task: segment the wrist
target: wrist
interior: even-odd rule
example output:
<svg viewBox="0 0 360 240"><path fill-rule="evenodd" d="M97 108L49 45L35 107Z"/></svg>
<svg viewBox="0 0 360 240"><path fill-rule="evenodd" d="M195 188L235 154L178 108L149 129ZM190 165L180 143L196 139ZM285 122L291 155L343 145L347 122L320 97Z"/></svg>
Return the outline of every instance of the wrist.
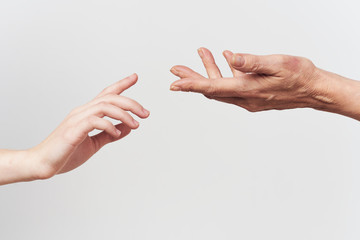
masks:
<svg viewBox="0 0 360 240"><path fill-rule="evenodd" d="M43 158L40 151L37 146L27 150L17 151L17 160L15 168L19 170L18 171L17 175L21 178L17 181L24 182L37 180L44 179L41 173L42 165L41 163Z"/></svg>
<svg viewBox="0 0 360 240"><path fill-rule="evenodd" d="M33 150L35 149L30 149L26 150L18 151L18 156L17 167L19 170L19 175L21 176L21 180L19 181L30 181L37 180L36 172L37 166L36 168L37 156L36 151Z"/></svg>
<svg viewBox="0 0 360 240"><path fill-rule="evenodd" d="M320 69L316 69L316 78L312 93L311 92L312 105L311 107L318 110L326 111L336 113L356 119L360 121L360 82L346 78L336 74Z"/></svg>
<svg viewBox="0 0 360 240"><path fill-rule="evenodd" d="M41 144L29 150L28 151L28 155L29 159L28 164L29 173L30 181L33 180L41 180L48 179L55 175L56 173L47 160L48 153L43 148Z"/></svg>
<svg viewBox="0 0 360 240"><path fill-rule="evenodd" d="M32 158L29 150L0 150L1 161L0 162L0 185L11 183L27 181L35 180L33 172L33 167L31 167Z"/></svg>

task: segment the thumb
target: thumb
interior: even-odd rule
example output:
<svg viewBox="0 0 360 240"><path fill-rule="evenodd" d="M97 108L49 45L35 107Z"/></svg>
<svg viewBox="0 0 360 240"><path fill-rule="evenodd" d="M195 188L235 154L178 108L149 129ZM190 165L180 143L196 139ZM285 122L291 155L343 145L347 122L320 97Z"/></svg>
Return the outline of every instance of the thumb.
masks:
<svg viewBox="0 0 360 240"><path fill-rule="evenodd" d="M280 55L274 55L262 56L246 54L234 54L231 60L231 63L232 67L236 69L245 73L256 73L270 75L276 75L282 70L281 67L281 63L282 59Z"/></svg>

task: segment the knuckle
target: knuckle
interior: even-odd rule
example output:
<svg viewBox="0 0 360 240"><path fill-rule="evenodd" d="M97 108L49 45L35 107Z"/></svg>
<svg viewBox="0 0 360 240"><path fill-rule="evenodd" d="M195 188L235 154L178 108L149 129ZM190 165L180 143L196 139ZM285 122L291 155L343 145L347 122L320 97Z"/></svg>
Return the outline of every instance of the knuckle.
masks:
<svg viewBox="0 0 360 240"><path fill-rule="evenodd" d="M132 99L128 98L126 100L128 103L130 108L131 107L138 107L141 105L136 101Z"/></svg>
<svg viewBox="0 0 360 240"><path fill-rule="evenodd" d="M79 116L80 113L84 110L84 106L79 106L81 107L77 107L73 109L72 109L65 119L68 123L72 123L76 120L77 116Z"/></svg>
<svg viewBox="0 0 360 240"><path fill-rule="evenodd" d="M112 99L116 100L117 99L126 99L126 97L113 93L108 93L110 94L106 95L107 98L112 100Z"/></svg>
<svg viewBox="0 0 360 240"><path fill-rule="evenodd" d="M278 59L278 61L280 64L281 65L287 65L288 61L289 63L289 58L292 56L286 55L277 55Z"/></svg>
<svg viewBox="0 0 360 240"><path fill-rule="evenodd" d="M109 93L103 96L98 99L99 102L97 103L104 102L108 102L117 97L116 96L116 95L112 93Z"/></svg>
<svg viewBox="0 0 360 240"><path fill-rule="evenodd" d="M283 67L291 71L296 72L305 67L306 68L312 66L313 66L312 62L308 59L302 57L290 56L283 55L281 58L281 63Z"/></svg>
<svg viewBox="0 0 360 240"><path fill-rule="evenodd" d="M278 61L281 66L285 67L293 63L294 61L293 57L288 55L278 55L279 60Z"/></svg>
<svg viewBox="0 0 360 240"><path fill-rule="evenodd" d="M188 92L193 91L195 90L195 86L194 86L193 82L189 81L187 82L183 85L183 91Z"/></svg>
<svg viewBox="0 0 360 240"><path fill-rule="evenodd" d="M62 140L68 144L73 147L77 147L79 143L81 143L82 142L85 135L86 134L87 134L86 130L82 129L84 128L78 125L79 126L73 126L66 129L64 131L62 135Z"/></svg>
<svg viewBox="0 0 360 240"><path fill-rule="evenodd" d="M313 62L309 59L307 58L301 57L301 62L302 66L306 68L306 69L310 69L315 68L315 66Z"/></svg>
<svg viewBox="0 0 360 240"><path fill-rule="evenodd" d="M73 114L69 115L69 116L66 120L66 125L69 126L73 126L75 125L77 121L76 118L78 117L73 116L76 114Z"/></svg>
<svg viewBox="0 0 360 240"><path fill-rule="evenodd" d="M236 84L235 88L233 90L234 92L233 93L238 96L241 96L250 89L249 85L249 81L237 81ZM248 75L249 77L253 75ZM250 80L252 80L251 78Z"/></svg>
<svg viewBox="0 0 360 240"><path fill-rule="evenodd" d="M99 113L103 114L104 112L105 111L109 109L110 105L110 104L104 101L100 101L102 102L97 103L95 107L95 111L98 113Z"/></svg>
<svg viewBox="0 0 360 240"><path fill-rule="evenodd" d="M70 111L69 115L72 116L70 115L74 115L79 112L81 107L78 107L74 108L74 109Z"/></svg>
<svg viewBox="0 0 360 240"><path fill-rule="evenodd" d="M105 121L105 124L104 122L106 129L113 130L114 130L115 127L114 126L110 121Z"/></svg>
<svg viewBox="0 0 360 240"><path fill-rule="evenodd" d="M94 125L96 122L97 118L96 117L91 115L92 116L87 116L89 117L85 118L84 123L91 125Z"/></svg>
<svg viewBox="0 0 360 240"><path fill-rule="evenodd" d="M218 94L219 92L219 91L215 85L214 81L210 81L210 82L207 88L207 95L213 96Z"/></svg>
<svg viewBox="0 0 360 240"><path fill-rule="evenodd" d="M114 87L111 86L107 86L109 87L104 88L101 93L103 95L107 95L111 93L112 92L112 88Z"/></svg>
<svg viewBox="0 0 360 240"><path fill-rule="evenodd" d="M97 105L97 107L101 108L105 108L110 104L105 101L101 101L95 105Z"/></svg>
<svg viewBox="0 0 360 240"><path fill-rule="evenodd" d="M263 64L259 61L254 61L252 65L251 69L253 72L257 72L261 70L263 68Z"/></svg>

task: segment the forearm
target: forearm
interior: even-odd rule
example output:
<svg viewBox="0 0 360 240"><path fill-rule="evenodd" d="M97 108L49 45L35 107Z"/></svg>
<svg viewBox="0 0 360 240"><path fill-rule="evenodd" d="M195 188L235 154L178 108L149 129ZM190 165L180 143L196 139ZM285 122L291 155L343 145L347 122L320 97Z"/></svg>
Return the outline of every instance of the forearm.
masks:
<svg viewBox="0 0 360 240"><path fill-rule="evenodd" d="M4 150L0 150L0 185L18 182L35 180L34 171L29 163L32 161L30 151L20 151Z"/></svg>
<svg viewBox="0 0 360 240"><path fill-rule="evenodd" d="M318 80L312 98L314 100L314 104L313 108L320 110L331 112L339 114L353 118L360 121L360 82L346 78L336 74L319 69L318 70Z"/></svg>

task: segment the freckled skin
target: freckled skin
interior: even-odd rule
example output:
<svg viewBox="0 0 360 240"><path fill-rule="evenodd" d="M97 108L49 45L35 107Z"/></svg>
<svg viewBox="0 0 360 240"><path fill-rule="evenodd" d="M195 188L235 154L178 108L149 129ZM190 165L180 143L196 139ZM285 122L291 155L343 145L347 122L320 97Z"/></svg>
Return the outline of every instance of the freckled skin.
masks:
<svg viewBox="0 0 360 240"><path fill-rule="evenodd" d="M254 112L274 109L279 110L297 108L309 108L341 114L355 119L360 121L360 108L358 107L360 100L360 83L356 81L319 69L307 58L283 55L277 55L259 56L247 54L234 54L229 51L224 51L224 56L233 74L231 78L224 78L216 64L211 52L205 48L200 48L198 51L208 74L207 78L187 67L178 65L172 68L170 71L181 79L171 84L170 90L202 93L208 98L223 102L237 105L251 112Z"/></svg>

